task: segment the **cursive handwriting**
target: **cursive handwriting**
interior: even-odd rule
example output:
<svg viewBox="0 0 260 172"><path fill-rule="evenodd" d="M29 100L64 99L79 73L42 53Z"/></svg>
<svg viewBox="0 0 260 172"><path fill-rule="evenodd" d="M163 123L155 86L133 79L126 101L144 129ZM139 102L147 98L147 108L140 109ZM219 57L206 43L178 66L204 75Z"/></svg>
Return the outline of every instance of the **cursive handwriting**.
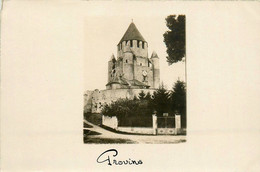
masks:
<svg viewBox="0 0 260 172"><path fill-rule="evenodd" d="M129 160L118 160L112 157L116 157L118 155L118 151L115 149L111 149L107 150L98 156L97 161L98 163L102 163L107 162L109 166L116 165L138 165L143 164L142 160L133 160L129 158L127 159Z"/></svg>

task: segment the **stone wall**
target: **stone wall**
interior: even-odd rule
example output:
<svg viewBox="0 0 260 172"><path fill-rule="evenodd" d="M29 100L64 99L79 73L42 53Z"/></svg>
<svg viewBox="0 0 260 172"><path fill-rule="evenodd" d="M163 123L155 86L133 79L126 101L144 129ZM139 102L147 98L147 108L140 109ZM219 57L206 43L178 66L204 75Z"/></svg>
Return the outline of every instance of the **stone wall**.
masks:
<svg viewBox="0 0 260 172"><path fill-rule="evenodd" d="M95 91L86 91L84 94L84 111L85 113L92 112L91 110L92 108L92 101L91 97L93 96L93 92Z"/></svg>
<svg viewBox="0 0 260 172"><path fill-rule="evenodd" d="M116 130L129 133L144 134L153 134L154 132L153 128L151 127L152 128L146 127L118 127L118 129Z"/></svg>
<svg viewBox="0 0 260 172"><path fill-rule="evenodd" d="M113 129L117 129L118 125L118 120L116 116L112 116L112 117L102 115L102 125L104 125Z"/></svg>

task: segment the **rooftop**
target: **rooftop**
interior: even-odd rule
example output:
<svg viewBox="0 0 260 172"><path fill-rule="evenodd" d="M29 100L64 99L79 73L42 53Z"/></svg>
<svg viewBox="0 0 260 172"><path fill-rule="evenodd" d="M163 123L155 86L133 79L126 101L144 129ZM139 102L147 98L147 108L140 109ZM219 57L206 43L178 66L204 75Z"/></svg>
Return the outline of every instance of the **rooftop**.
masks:
<svg viewBox="0 0 260 172"><path fill-rule="evenodd" d="M146 42L145 40L137 28L133 22L129 25L129 26L127 30L122 38L118 44L122 43L123 41L130 40L137 40Z"/></svg>

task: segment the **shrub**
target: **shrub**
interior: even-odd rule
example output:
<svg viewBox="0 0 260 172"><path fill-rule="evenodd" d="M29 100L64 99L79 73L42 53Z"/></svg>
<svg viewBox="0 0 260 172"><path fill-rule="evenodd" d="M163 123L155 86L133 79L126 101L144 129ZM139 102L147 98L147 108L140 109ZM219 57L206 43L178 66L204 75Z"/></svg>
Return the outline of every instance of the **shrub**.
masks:
<svg viewBox="0 0 260 172"><path fill-rule="evenodd" d="M154 93L152 97L154 98L151 101L152 108L157 111L157 115L160 116L164 115L162 114L164 113L168 113L170 108L170 96L169 91L166 90L164 85L162 84L164 83L162 83L159 88L160 89L157 89Z"/></svg>
<svg viewBox="0 0 260 172"><path fill-rule="evenodd" d="M118 99L117 101L113 102L109 105L105 105L103 109L102 110L102 114L108 116L115 116L118 118L119 122L119 126L151 126L152 124L152 110L149 106L149 101L145 100Z"/></svg>

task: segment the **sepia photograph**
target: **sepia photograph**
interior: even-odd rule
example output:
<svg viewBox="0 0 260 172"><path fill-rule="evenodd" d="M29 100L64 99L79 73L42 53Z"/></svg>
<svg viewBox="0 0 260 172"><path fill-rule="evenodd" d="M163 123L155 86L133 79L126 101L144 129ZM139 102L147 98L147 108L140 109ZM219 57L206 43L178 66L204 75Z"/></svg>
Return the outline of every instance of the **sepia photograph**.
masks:
<svg viewBox="0 0 260 172"><path fill-rule="evenodd" d="M166 143L179 143L186 142L186 78L185 71L186 58L185 35L185 15L178 15L170 14L167 16L159 16L155 18L129 17L113 19L109 18L105 21L100 18L89 19L86 31L86 38L91 44L85 56L84 75L85 86L84 99L84 108L83 137L84 143L97 143L101 144L112 143L153 143L157 144ZM96 76L97 72L101 76Z"/></svg>
<svg viewBox="0 0 260 172"><path fill-rule="evenodd" d="M0 97L0 171L9 172L37 171L50 172L62 171L97 172L103 171L122 172L208 172L260 172L260 105L260 47L260 3L255 1L152 1L106 1L76 0L42 1L6 0L1 3L0 53L1 57L0 72Z"/></svg>

